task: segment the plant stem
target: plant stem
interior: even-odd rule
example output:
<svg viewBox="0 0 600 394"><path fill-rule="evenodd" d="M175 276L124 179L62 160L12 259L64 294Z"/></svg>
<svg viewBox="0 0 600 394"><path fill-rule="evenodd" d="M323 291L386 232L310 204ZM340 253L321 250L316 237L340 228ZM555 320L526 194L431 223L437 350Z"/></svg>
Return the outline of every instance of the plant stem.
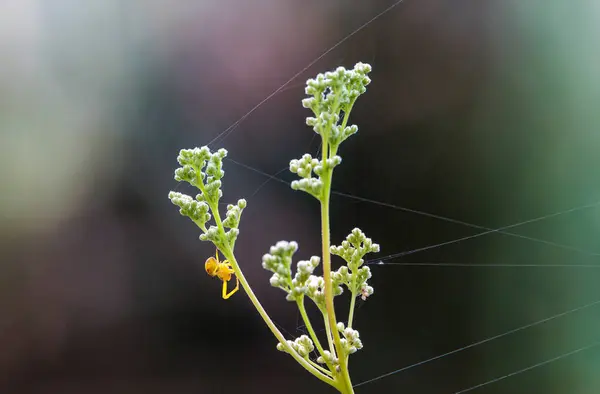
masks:
<svg viewBox="0 0 600 394"><path fill-rule="evenodd" d="M351 300L349 308L348 322L347 327L352 328L355 306L357 295L354 289L351 293ZM351 290L356 288L357 274L358 265L350 264L349 262L349 266L352 271L350 285Z"/></svg>
<svg viewBox="0 0 600 394"><path fill-rule="evenodd" d="M319 370L324 373L328 376L333 377L332 372L322 367L307 357L306 360L313 366Z"/></svg>
<svg viewBox="0 0 600 394"><path fill-rule="evenodd" d="M306 311L304 304L304 297L302 297L297 301L297 305L306 327L310 335L313 342L317 348L321 356L326 360L323 348L314 330L311 323ZM326 361L327 366L330 368L330 371L333 371L333 365Z"/></svg>
<svg viewBox="0 0 600 394"><path fill-rule="evenodd" d="M322 175L323 187L323 193L321 201L322 244L323 264L323 274L325 285L325 297L328 321L333 335L333 340L339 362L340 372L342 393L352 394L354 393L347 366L347 361L341 343L341 339L336 324L336 320L333 299L333 292L331 278L330 232L329 223L329 206L332 170L331 168L327 168ZM324 137L323 150L323 161L326 161L329 153L326 139Z"/></svg>
<svg viewBox="0 0 600 394"><path fill-rule="evenodd" d="M351 295L350 309L349 310L348 323L347 328L352 328L354 312L355 309L356 295L354 292ZM347 367L349 368L349 354L346 358Z"/></svg>
<svg viewBox="0 0 600 394"><path fill-rule="evenodd" d="M255 307L271 331L286 350L300 365L317 378L337 389L340 390L338 382L321 372L298 354L287 342L284 336L277 328L274 323L266 312L251 288L242 272L232 251L228 247L221 251L233 268L240 283ZM209 204L218 228L223 238L225 238L225 233L218 209L218 205L211 202Z"/></svg>
<svg viewBox="0 0 600 394"><path fill-rule="evenodd" d="M325 328L328 341L329 348L331 353L333 357L336 357L336 349L333 342L333 339L329 322L327 315L327 311L325 309L322 313L324 321Z"/></svg>
<svg viewBox="0 0 600 394"><path fill-rule="evenodd" d="M348 322L347 328L352 328L354 311L355 310L356 294L352 293L351 298L349 313Z"/></svg>
<svg viewBox="0 0 600 394"><path fill-rule="evenodd" d="M265 310L252 290L239 267L234 255L228 250L222 252L231 264L242 286L253 304L273 334L284 347L287 351L299 364L316 377L339 390L337 382L325 375L300 356L287 342L287 341L283 335L277 328Z"/></svg>

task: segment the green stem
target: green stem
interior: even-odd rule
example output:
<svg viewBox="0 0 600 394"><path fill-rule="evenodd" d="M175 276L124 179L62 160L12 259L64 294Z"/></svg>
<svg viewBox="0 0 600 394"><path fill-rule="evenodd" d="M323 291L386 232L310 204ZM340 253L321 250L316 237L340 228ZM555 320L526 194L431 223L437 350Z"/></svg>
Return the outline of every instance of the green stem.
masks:
<svg viewBox="0 0 600 394"><path fill-rule="evenodd" d="M352 394L354 393L348 370L347 361L341 343L341 338L336 326L336 320L333 299L333 293L331 277L330 233L329 222L329 206L332 170L331 168L326 168L322 176L323 186L323 193L321 201L322 242L323 264L323 274L325 285L325 300L329 325L331 329L336 352L339 360L341 382L343 393ZM328 149L325 137L323 143L323 161L327 161Z"/></svg>
<svg viewBox="0 0 600 394"><path fill-rule="evenodd" d="M344 116L341 126L342 131L345 127L346 127L349 116L355 101L352 101L344 111Z"/></svg>
<svg viewBox="0 0 600 394"><path fill-rule="evenodd" d="M347 328L352 328L354 312L355 309L356 295L354 292L351 295L351 299L348 319L348 323ZM349 355L347 355L346 358L346 362L348 369L349 367Z"/></svg>
<svg viewBox="0 0 600 394"><path fill-rule="evenodd" d="M228 247L221 251L233 268L240 283L255 307L273 334L286 350L300 365L317 378L326 383L339 390L339 384L333 379L321 372L298 354L288 343L284 336L277 328L274 323L266 312L251 288L242 272L232 251ZM210 207L217 225L222 237L225 238L225 233L218 209L218 204L209 203Z"/></svg>
<svg viewBox="0 0 600 394"><path fill-rule="evenodd" d="M313 366L318 369L322 372L331 377L333 376L331 371L328 370L322 367L310 359L311 358L306 357L305 359Z"/></svg>
<svg viewBox="0 0 600 394"><path fill-rule="evenodd" d="M352 293L351 298L349 313L348 322L347 328L352 328L354 311L355 310L355 306L356 298L357 298L355 293Z"/></svg>
<svg viewBox="0 0 600 394"><path fill-rule="evenodd" d="M324 321L325 328L328 341L329 349L333 357L336 357L336 350L333 341L333 339L329 322L327 315L327 311L323 309L322 313Z"/></svg>
<svg viewBox="0 0 600 394"><path fill-rule="evenodd" d="M353 387L349 375L347 359L344 354L344 350L341 344L341 339L338 331L333 300L333 291L331 277L330 233L329 218L329 206L331 187L331 183L333 168L326 167L321 176L321 181L323 182L322 195L320 199L321 207L322 243L323 265L323 275L325 286L326 324L326 328L329 328L328 337L330 341L330 347L332 354L335 349L339 363L340 373L337 377L341 379L340 381L341 386L340 391L347 394L354 394ZM338 146L336 145L329 146L328 141L328 135L333 125L328 125L327 133L322 133L322 160L324 165L329 157L333 157L336 153ZM351 110L345 111L342 127L345 127ZM338 101L336 96L336 100L333 106L334 112L338 112ZM353 103L348 107L351 109Z"/></svg>
<svg viewBox="0 0 600 394"><path fill-rule="evenodd" d="M347 328L352 328L354 312L355 310L355 306L357 295L354 289L351 293L351 300L349 309L348 322ZM350 285L351 290L356 288L357 274L358 266L350 263L348 264L352 271Z"/></svg>
<svg viewBox="0 0 600 394"><path fill-rule="evenodd" d="M297 305L306 327L310 335L313 342L317 348L320 355L326 360L323 348L314 330L311 323L306 311L304 304L304 298L303 296L297 301ZM326 361L327 366L330 368L330 371L333 371L333 367L330 363Z"/></svg>
<svg viewBox="0 0 600 394"><path fill-rule="evenodd" d="M198 227L202 229L205 234L207 231L205 224L200 222L201 221L198 221L194 220L194 222Z"/></svg>
<svg viewBox="0 0 600 394"><path fill-rule="evenodd" d="M318 370L298 354L287 342L284 336L277 328L261 304L249 285L239 266L235 257L231 251L227 250L222 252L232 265L236 275L251 301L271 331L278 340L292 357L303 367L309 372L322 381L330 385L339 390L338 383Z"/></svg>
<svg viewBox="0 0 600 394"><path fill-rule="evenodd" d="M207 201L211 210L213 213L214 218L218 228L221 233L223 237L225 237L225 233L224 229L218 208L218 203L209 202Z"/></svg>

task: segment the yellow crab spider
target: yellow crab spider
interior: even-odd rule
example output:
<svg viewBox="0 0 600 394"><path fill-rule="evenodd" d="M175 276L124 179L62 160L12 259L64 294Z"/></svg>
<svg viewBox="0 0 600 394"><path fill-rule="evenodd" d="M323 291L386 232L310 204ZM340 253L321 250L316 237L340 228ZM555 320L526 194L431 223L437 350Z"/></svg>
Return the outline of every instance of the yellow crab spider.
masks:
<svg viewBox="0 0 600 394"><path fill-rule="evenodd" d="M236 276L236 286L231 292L227 293L227 284L231 279L234 274L234 270L228 260L220 261L219 258L218 250L217 248L215 257L210 257L206 260L205 265L205 269L207 274L213 277L217 276L216 277L223 281L222 294L222 299L227 299L239 290L239 280Z"/></svg>

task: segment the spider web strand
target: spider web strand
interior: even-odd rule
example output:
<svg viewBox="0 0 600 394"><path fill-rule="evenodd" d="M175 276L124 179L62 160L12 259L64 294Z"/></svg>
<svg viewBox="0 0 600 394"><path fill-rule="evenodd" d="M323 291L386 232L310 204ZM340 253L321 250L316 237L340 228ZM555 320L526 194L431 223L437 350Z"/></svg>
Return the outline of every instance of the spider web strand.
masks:
<svg viewBox="0 0 600 394"><path fill-rule="evenodd" d="M471 344L445 353L410 365L387 373L379 376L359 383L353 386L354 387L362 386L393 375L431 362L463 351L510 335L547 322L569 315L600 304L600 300L598 300L593 302L549 317L508 331L482 340Z"/></svg>
<svg viewBox="0 0 600 394"><path fill-rule="evenodd" d="M379 13L347 35L320 55L301 70L292 76L291 78L252 108L244 115L222 132L220 133L207 144L209 146L216 142L217 140L221 139L221 143L234 131L236 127L256 110L282 90L299 76L324 57L329 53L338 47L350 38L384 15L403 2L405 0L398 0L381 12Z"/></svg>
<svg viewBox="0 0 600 394"><path fill-rule="evenodd" d="M539 363L533 365L522 369L488 381L454 393L455 394L460 394L468 392L476 389L505 379L534 369L551 363L565 358L576 354L590 349L600 345L600 340L591 344L561 355Z"/></svg>

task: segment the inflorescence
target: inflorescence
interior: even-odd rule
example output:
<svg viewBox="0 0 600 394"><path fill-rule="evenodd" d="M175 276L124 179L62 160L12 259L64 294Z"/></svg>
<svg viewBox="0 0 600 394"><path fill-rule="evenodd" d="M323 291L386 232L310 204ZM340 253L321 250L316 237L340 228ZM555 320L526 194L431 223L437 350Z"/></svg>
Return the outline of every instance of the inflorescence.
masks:
<svg viewBox="0 0 600 394"><path fill-rule="evenodd" d="M347 369L347 357L363 347L359 332L352 327L354 302L359 296L364 300L373 294L373 288L368 284L371 274L368 266L363 265L366 253L379 253L379 246L356 227L339 246L329 246L329 240L323 240L324 250L329 249L325 256L312 256L307 260L299 260L293 273L293 256L299 250L296 242L278 241L262 258L262 267L271 272L270 284L285 292L287 301L296 302L311 336L303 335L293 340L286 340L276 328L256 298L245 280L234 256L234 246L239 233L240 218L247 202L243 199L228 205L223 221L219 212L219 202L222 197L223 160L228 154L224 148L213 152L205 147L181 150L177 158L180 165L175 171L175 180L188 183L201 191L195 197L172 191L168 194L171 202L178 207L180 214L189 218L201 229L200 240L212 242L230 261L211 263L213 277L217 269L231 271L219 271L224 284L234 274L238 276L246 292L265 321L278 339L277 349L290 354L311 373L345 393L353 393ZM290 161L289 170L300 177L291 183L292 189L307 192L327 207L322 224L323 232L329 232L328 206L333 169L343 161L337 152L342 142L358 132L358 126L348 124L350 112L358 97L366 91L366 87L371 81L368 76L372 66L359 62L351 71L341 67L308 80L305 91L308 96L301 104L313 112L305 121L322 139L322 158L313 158L309 153ZM320 343L312 327L304 306L305 297L311 300L322 314L326 328L329 348L325 349ZM348 323L334 321L335 313L331 306L332 297L326 297L329 290L333 297L341 295L345 287L352 296ZM330 254L340 256L346 262L335 271L331 271ZM324 269L324 276L315 275L315 271L322 262ZM314 361L310 357L316 350L318 354Z"/></svg>

